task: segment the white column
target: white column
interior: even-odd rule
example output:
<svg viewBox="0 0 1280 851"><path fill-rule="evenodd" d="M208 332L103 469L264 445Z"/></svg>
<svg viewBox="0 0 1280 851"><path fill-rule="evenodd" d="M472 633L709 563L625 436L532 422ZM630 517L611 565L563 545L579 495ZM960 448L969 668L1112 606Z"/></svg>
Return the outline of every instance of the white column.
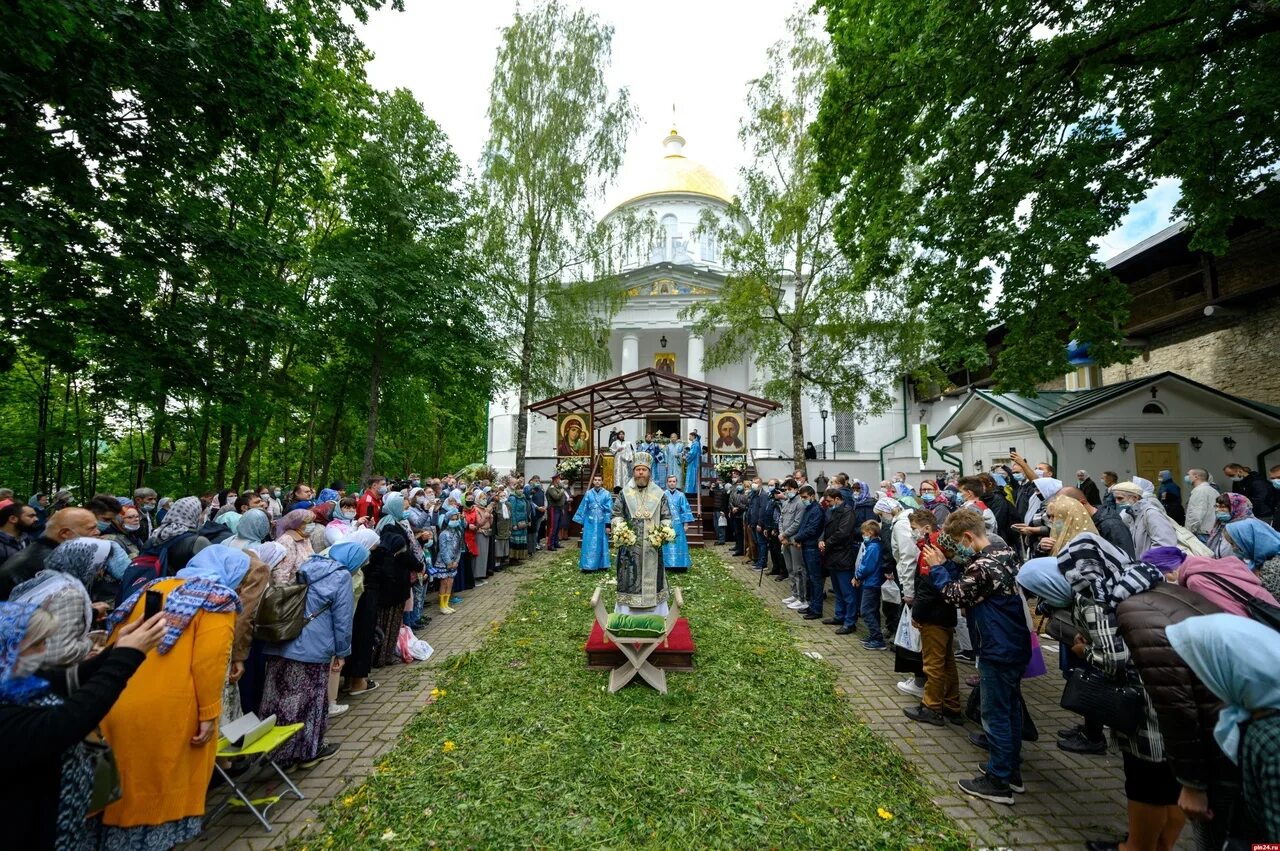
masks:
<svg viewBox="0 0 1280 851"><path fill-rule="evenodd" d="M751 443L761 456L763 456L763 450L769 449L768 418L764 416L750 430L752 434ZM748 358L748 378L749 386L755 382L757 369L754 358ZM767 380L767 368L762 365L759 369L759 377L761 385ZM756 395L764 395L755 387L752 392Z"/></svg>
<svg viewBox="0 0 1280 851"><path fill-rule="evenodd" d="M621 367L621 374L625 374L639 370L638 333L634 331L627 331L623 333L622 342Z"/></svg>
<svg viewBox="0 0 1280 851"><path fill-rule="evenodd" d="M705 380L705 371L703 367L704 347L704 339L690 331L688 339L687 348L687 364L686 373L687 377L700 381Z"/></svg>

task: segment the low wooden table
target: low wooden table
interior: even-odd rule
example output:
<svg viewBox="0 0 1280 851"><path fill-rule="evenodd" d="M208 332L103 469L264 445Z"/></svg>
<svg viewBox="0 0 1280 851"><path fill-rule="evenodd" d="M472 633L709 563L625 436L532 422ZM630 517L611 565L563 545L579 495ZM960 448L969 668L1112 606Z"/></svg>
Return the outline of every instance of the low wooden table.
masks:
<svg viewBox="0 0 1280 851"><path fill-rule="evenodd" d="M665 671L652 663L649 658L670 636L679 618L679 611L683 602L681 588L673 588L673 596L662 637L623 637L607 633L608 614L602 600L602 589L597 588L591 600L598 626L622 654L624 660L610 671L609 693L615 693L637 676L662 694L667 694Z"/></svg>

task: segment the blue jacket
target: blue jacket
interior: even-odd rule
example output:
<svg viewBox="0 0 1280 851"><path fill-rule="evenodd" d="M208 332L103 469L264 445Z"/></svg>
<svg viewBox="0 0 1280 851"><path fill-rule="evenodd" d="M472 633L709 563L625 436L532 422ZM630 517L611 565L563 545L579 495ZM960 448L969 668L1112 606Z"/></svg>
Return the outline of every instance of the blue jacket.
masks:
<svg viewBox="0 0 1280 851"><path fill-rule="evenodd" d="M799 527L795 535L794 540L806 549L816 550L825 524L824 512L816 500L811 502L804 508Z"/></svg>
<svg viewBox="0 0 1280 851"><path fill-rule="evenodd" d="M880 560L881 544L879 540L862 541L861 551L859 555L855 572L855 579L862 581L865 587L878 588L883 584L884 572L880 568Z"/></svg>
<svg viewBox="0 0 1280 851"><path fill-rule="evenodd" d="M267 644L263 650L266 654L306 663L329 663L333 657L344 658L350 655L354 607L352 574L343 565L332 559L314 554L298 568L298 579L308 584L305 613L309 620L298 637L288 642Z"/></svg>

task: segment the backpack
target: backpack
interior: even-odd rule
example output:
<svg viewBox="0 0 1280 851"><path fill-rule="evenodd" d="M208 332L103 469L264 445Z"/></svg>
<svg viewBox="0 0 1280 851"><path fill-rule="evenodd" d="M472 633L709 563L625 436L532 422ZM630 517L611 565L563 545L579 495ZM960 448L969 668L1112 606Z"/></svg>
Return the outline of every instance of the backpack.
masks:
<svg viewBox="0 0 1280 851"><path fill-rule="evenodd" d="M305 626L333 605L329 601L310 616L305 613L309 584L299 577L293 584L271 584L266 588L260 601L255 618L254 639L277 643L293 640L301 634Z"/></svg>
<svg viewBox="0 0 1280 851"><path fill-rule="evenodd" d="M117 598L117 606L120 605L149 582L170 575L167 569L169 548L190 536L194 533L185 533L168 540L154 552L145 551L134 557L122 576Z"/></svg>

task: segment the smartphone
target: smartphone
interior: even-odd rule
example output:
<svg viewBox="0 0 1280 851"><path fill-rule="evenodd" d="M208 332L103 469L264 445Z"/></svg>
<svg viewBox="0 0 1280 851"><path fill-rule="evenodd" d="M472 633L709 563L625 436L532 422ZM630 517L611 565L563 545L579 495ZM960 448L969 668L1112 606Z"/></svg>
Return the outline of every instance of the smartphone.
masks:
<svg viewBox="0 0 1280 851"><path fill-rule="evenodd" d="M1009 453L1012 454L1017 452L1016 447L1011 446L1010 448L1009 446Z"/></svg>
<svg viewBox="0 0 1280 851"><path fill-rule="evenodd" d="M163 596L160 592L154 591L145 591L144 612L143 620L148 620L161 612L163 605Z"/></svg>

